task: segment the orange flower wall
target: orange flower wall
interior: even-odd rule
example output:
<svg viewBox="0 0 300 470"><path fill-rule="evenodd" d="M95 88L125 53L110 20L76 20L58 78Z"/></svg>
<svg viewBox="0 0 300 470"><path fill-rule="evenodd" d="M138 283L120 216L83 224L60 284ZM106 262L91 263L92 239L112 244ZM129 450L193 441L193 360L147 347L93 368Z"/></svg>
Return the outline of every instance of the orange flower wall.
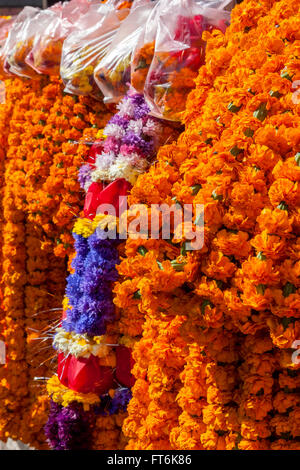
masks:
<svg viewBox="0 0 300 470"><path fill-rule="evenodd" d="M131 203L187 203L204 205L204 247L199 251L186 251L184 241L132 240L127 241L126 257L118 268L123 279L115 287L117 305L121 310L119 329L123 343L134 344L134 374L137 379L122 430L129 439L128 449L239 449L243 450L270 449L300 450L300 427L299 366L292 358L294 340L300 340L299 306L300 266L299 258L300 212L300 108L296 101L293 83L300 79L300 16L298 0L249 0L234 8L232 22L225 35L219 32L205 33L208 40L206 64L200 70L195 89L190 95L185 116L186 129L176 143L161 148L156 163L147 174L140 176L131 193Z"/></svg>
<svg viewBox="0 0 300 470"><path fill-rule="evenodd" d="M75 219L80 215L83 199L77 180L77 172L85 157L88 147L85 143L93 141L99 129L104 127L112 112L102 104L88 98L65 95L60 81L54 77L34 81L15 79L6 81L6 103L1 105L0 117L1 139L0 159L1 171L1 212L0 216L1 236L1 291L0 338L6 345L6 364L0 366L0 394L2 406L0 412L0 440L5 440L9 437L21 440L37 448L47 448L43 429L48 413L48 398L45 383L55 369L55 357L51 344L51 332L61 315L61 306L64 293L68 258L73 253L71 231Z"/></svg>

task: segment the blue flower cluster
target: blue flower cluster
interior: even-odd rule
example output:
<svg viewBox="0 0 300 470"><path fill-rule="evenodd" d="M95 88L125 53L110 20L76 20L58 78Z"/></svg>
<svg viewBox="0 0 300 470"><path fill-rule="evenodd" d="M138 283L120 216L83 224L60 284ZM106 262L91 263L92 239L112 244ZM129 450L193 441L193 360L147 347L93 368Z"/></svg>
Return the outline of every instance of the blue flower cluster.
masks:
<svg viewBox="0 0 300 470"><path fill-rule="evenodd" d="M116 266L120 261L117 248L118 240L104 240L99 237L98 232L95 232L87 239L74 233L75 242L76 256L72 263L75 273L70 275L67 279L66 295L68 298L70 308L66 311L67 316L62 325L66 331L73 331L79 334L87 334L90 336L96 336L105 334L107 323L114 320L114 312L113 295L111 289L111 283L116 281L118 277Z"/></svg>

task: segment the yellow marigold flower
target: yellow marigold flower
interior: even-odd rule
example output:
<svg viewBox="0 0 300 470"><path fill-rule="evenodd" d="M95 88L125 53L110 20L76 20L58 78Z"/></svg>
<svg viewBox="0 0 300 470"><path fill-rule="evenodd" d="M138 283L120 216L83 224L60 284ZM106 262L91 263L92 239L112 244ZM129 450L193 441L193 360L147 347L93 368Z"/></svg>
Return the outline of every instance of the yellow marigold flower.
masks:
<svg viewBox="0 0 300 470"><path fill-rule="evenodd" d="M92 405L100 402L100 399L98 395L92 393L84 394L73 391L69 389L60 383L57 376L53 376L48 380L47 385L47 389L48 393L55 402L61 404L64 408L74 401L81 403L87 412Z"/></svg>

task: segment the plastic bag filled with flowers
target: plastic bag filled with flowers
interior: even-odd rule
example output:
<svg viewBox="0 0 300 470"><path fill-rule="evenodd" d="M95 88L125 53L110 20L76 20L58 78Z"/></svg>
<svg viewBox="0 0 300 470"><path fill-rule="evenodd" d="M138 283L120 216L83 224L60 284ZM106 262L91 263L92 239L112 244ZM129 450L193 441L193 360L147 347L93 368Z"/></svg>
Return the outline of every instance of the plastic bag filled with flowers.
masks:
<svg viewBox="0 0 300 470"><path fill-rule="evenodd" d="M118 102L126 93L130 84L131 64L132 55L139 37L142 33L148 18L156 3L148 0L138 0L133 2L130 13L122 23L109 48L108 52L95 69L94 77L96 82L104 96L104 102Z"/></svg>
<svg viewBox="0 0 300 470"><path fill-rule="evenodd" d="M218 29L224 32L230 20L230 13L224 10L224 2L219 4L218 8L207 7L213 2L188 0L161 0L157 17L155 44L144 46L144 51L148 46L148 51L153 57L146 79L145 88L145 96L153 114L158 117L176 121L180 121L185 109L185 105L188 94L194 87L194 81L200 67L205 62L205 43L202 38L202 33L206 30ZM150 60L140 57L137 67L147 67Z"/></svg>
<svg viewBox="0 0 300 470"><path fill-rule="evenodd" d="M134 88L141 93L144 91L144 87L148 72L154 55L155 47L155 42L160 12L163 13L164 9L162 8L163 2L157 2L157 6L149 17L145 28L143 34L141 34L133 55L131 69L131 83ZM199 0L195 2L198 5L222 9L230 4L231 9L235 2L235 0Z"/></svg>
<svg viewBox="0 0 300 470"><path fill-rule="evenodd" d="M0 79L2 80L9 77L11 75L6 73L5 73L3 68L4 64L4 54L3 52L5 43L9 32L12 27L14 22L16 18L16 16L9 16L5 17L1 16L0 19Z"/></svg>
<svg viewBox="0 0 300 470"><path fill-rule="evenodd" d="M0 41L2 41L6 39L11 28L16 18L16 16L4 16L6 17L0 16Z"/></svg>
<svg viewBox="0 0 300 470"><path fill-rule="evenodd" d="M77 22L80 22L81 16L87 13L93 4L85 0L72 0L71 2L63 3L59 2L52 7L43 11L39 15L39 24L35 34L32 48L26 58L26 63L36 71L36 72L49 75L59 75L62 50L63 44L68 35L72 32L78 30Z"/></svg>
<svg viewBox="0 0 300 470"><path fill-rule="evenodd" d="M39 8L28 7L23 9L17 16L9 32L2 51L3 59L3 68L5 73L9 75L16 75L29 78L38 78L38 73L31 68L26 62L25 60L31 49L32 48L34 36L39 24L38 18L41 11Z"/></svg>
<svg viewBox="0 0 300 470"><path fill-rule="evenodd" d="M3 64L2 59L2 49L4 45L9 31L14 21L14 17L6 16L8 17L0 17L0 102L1 104L5 103L6 90L5 89L5 84L3 80L7 78L1 69L2 69Z"/></svg>
<svg viewBox="0 0 300 470"><path fill-rule="evenodd" d="M131 84L138 92L143 93L144 91L144 87L148 72L154 55L156 35L160 12L163 11L162 4L161 2L157 2L155 7L149 16L143 34L141 34L132 56L131 73ZM211 8L217 8L222 9L228 7L230 10L235 3L235 0L196 0L197 5L208 6Z"/></svg>
<svg viewBox="0 0 300 470"><path fill-rule="evenodd" d="M160 12L160 1L158 1L148 17L145 27L139 37L132 55L131 68L131 84L136 91L143 93L146 79L154 54L156 33L157 33L158 16Z"/></svg>
<svg viewBox="0 0 300 470"><path fill-rule="evenodd" d="M65 91L78 95L89 95L101 100L103 96L94 79L94 69L104 56L119 28L122 20L125 19L129 12L129 8L119 9L116 1L112 0L100 5L92 5L87 13L81 17L79 24L79 30L74 30L65 41L63 46L60 73L62 79L65 85Z"/></svg>

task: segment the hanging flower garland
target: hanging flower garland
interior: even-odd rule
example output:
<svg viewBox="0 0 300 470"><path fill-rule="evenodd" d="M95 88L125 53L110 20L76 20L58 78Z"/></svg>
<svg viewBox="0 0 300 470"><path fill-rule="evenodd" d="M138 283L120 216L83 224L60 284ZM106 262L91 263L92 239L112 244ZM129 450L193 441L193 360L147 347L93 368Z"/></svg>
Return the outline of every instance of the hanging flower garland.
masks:
<svg viewBox="0 0 300 470"><path fill-rule="evenodd" d="M4 163L4 180L2 206L3 219L2 272L1 282L3 289L3 297L1 313L1 333L6 349L6 363L1 366L1 385L0 392L4 405L1 411L1 438L5 440L7 435L19 438L22 425L22 414L18 412L22 406L24 413L27 413L28 401L28 380L26 362L26 339L24 333L25 328L24 315L24 291L26 283L26 234L24 225L25 215L17 206L17 200L14 190L16 182L21 185L24 179L23 162L19 154L11 154L10 145L20 143L19 125L23 122L18 120L19 113L23 115L28 105L28 95L23 96L24 88L20 85L6 91L8 104L2 106L2 117L11 117L6 123L7 130L3 132L3 138L2 145L6 152Z"/></svg>
<svg viewBox="0 0 300 470"><path fill-rule="evenodd" d="M101 102L64 95L57 77L28 83L19 79L7 82L7 102L0 111L1 145L0 157L3 173L0 223L2 242L1 304L0 334L7 347L7 362L0 370L0 395L5 406L0 415L0 439L19 438L39 448L46 447L42 430L48 407L47 397L32 385L36 376L47 376L46 353L35 348L35 340L47 327L51 314L40 310L58 307L62 294L66 255L73 256L73 243L76 251L67 283L63 318L55 333L54 346L58 353L58 374L46 384L51 398L49 419L45 429L50 446L56 449L94 448L235 450L299 449L299 366L292 359L300 329L299 322L299 114L294 85L299 78L299 6L297 0L252 0L235 8L231 25L224 36L220 31L204 32L207 43L207 66L203 66L187 104L185 116L186 129L176 143L161 148L157 161L145 175L159 144L173 137L174 131L151 117L142 96L130 91L102 133L109 115ZM123 209L117 205L119 195L127 195L133 184L129 203L204 204L204 248L195 252L187 251L185 238L173 233L171 240L128 240L126 246L118 239L107 239L107 232L116 231ZM114 204L117 213L107 220L96 210L102 202ZM78 183L86 191L84 218L78 219L71 236L73 221L82 207ZM86 144L97 139L90 152Z"/></svg>
<svg viewBox="0 0 300 470"><path fill-rule="evenodd" d="M22 405L22 413L17 413L20 418L12 420L13 413L2 413L1 439L5 440L8 436L30 444L36 448L47 448L43 431L48 411L48 398L42 385L55 367L52 357L50 343L47 338L57 319L57 312L62 300L66 274L65 255L71 253L73 240L68 231L72 220L81 207L77 172L91 141L110 115L110 111L105 111L104 106L86 97L78 100L64 95L59 80L54 77L49 80L45 78L33 83L16 78L6 82L6 103L1 105L2 143L4 173L2 208L4 229L1 254L3 258L2 290L3 308L1 315L1 338L6 343L7 365L1 365L1 394L7 405L6 409L16 410ZM68 125L56 137L59 116L63 116ZM84 120L75 117L81 112L85 115ZM63 169L62 161L69 165Z"/></svg>
<svg viewBox="0 0 300 470"><path fill-rule="evenodd" d="M128 328L130 342L136 333L130 326L127 312L136 312L144 337L135 343L133 355L136 362L133 371L137 381L133 388L133 398L128 408L129 416L124 422L123 431L129 439L128 449L174 448L182 449L299 449L299 401L296 395L300 367L292 360L295 340L299 339L299 275L299 142L299 108L294 99L292 82L299 79L297 45L299 26L298 1L245 1L232 11L232 24L224 35L218 31L204 34L207 41L207 64L200 69L195 88L189 98L185 117L186 129L175 144L160 149L157 164L138 179L131 193L131 203L183 203L204 204L204 246L197 252L186 252L184 239L178 244L175 236L171 241L178 253L171 255L160 240L145 250L138 251L139 243L127 241L126 252L128 257L118 268L124 280L116 285L116 303L121 309L119 324ZM173 422L161 444L153 431L152 409L156 409L156 397L149 392L155 384L151 371L161 369L160 357L149 356L147 338L157 334L156 321L162 321L171 313L185 314L186 319L179 331L185 362L178 371L182 384L177 396L179 407L175 415L165 407L165 420ZM168 293L161 288L163 276L168 277ZM182 278L174 268L172 276L169 267L181 265ZM171 338L165 346L171 355L173 343ZM186 266L192 261L195 266L188 271ZM181 302L187 294L187 303ZM163 257L158 248L163 248Z"/></svg>
<svg viewBox="0 0 300 470"><path fill-rule="evenodd" d="M86 97L77 97L64 94L61 82L56 77L51 77L50 83L45 86L41 97L33 104L23 138L27 159L26 173L27 175L26 182L29 219L36 227L42 227L45 234L44 243L47 249L52 249L55 255L63 258L72 253L72 238L71 233L74 217L80 212L82 205L77 175L79 169L89 149L89 145L94 139L98 129L103 127L111 115L110 111L101 103Z"/></svg>
<svg viewBox="0 0 300 470"><path fill-rule="evenodd" d="M103 226L101 214L95 215L100 203L110 203L115 207L117 216L121 215L118 197L126 195L139 174L148 166L160 141L164 137L158 120L150 117L148 108L142 95L130 91L118 106L118 112L100 134L101 138L92 146L87 163L79 170L79 180L86 193L84 212L85 218L77 221L74 227L74 235L76 255L72 263L73 271L67 280L65 304L65 312L61 327L57 329L53 344L59 353L59 361L58 376L61 383L78 393L84 394L93 393L100 398L100 405L94 405L94 422L90 426L106 426L110 421L111 439L123 439L119 428L131 396L130 388L133 382L130 372L132 362L130 350L122 342L119 346L116 326L117 314L113 302L112 284L117 280L118 274L116 268L120 261L118 254L123 252L120 240L107 238L106 228L114 231L117 227L117 219L111 215L111 223L104 220ZM60 415L57 411L57 407L52 407L46 430L50 444L59 449L60 444L51 442L51 433L55 426L60 426ZM97 439L95 444L88 444L110 449L107 439ZM118 429L111 430L112 420L119 417ZM51 396L51 382L48 389ZM169 136L173 132L170 127Z"/></svg>
<svg viewBox="0 0 300 470"><path fill-rule="evenodd" d="M8 116L10 110L10 119L5 123L7 130L2 133L4 137L6 133L6 142L2 142L6 151L3 196L2 203L4 224L2 250L3 270L1 282L3 287L3 309L1 313L1 330L6 349L6 364L1 366L1 394L4 405L1 415L1 438L5 440L8 436L32 443L38 448L43 445L42 430L46 413L45 399L40 396L40 391L33 388L27 363L28 359L28 351L26 343L26 321L24 313L25 307L25 292L28 276L26 262L26 231L25 227L26 217L25 211L20 207L15 188L16 183L24 188L24 161L21 157L21 147L19 152L12 152L12 144L17 145L21 139L20 129L23 123L22 118L28 106L29 98L28 88L19 83L15 86L7 87L7 105L2 106L2 116ZM38 88L31 89L30 94L39 92ZM31 421L30 429L25 423Z"/></svg>

